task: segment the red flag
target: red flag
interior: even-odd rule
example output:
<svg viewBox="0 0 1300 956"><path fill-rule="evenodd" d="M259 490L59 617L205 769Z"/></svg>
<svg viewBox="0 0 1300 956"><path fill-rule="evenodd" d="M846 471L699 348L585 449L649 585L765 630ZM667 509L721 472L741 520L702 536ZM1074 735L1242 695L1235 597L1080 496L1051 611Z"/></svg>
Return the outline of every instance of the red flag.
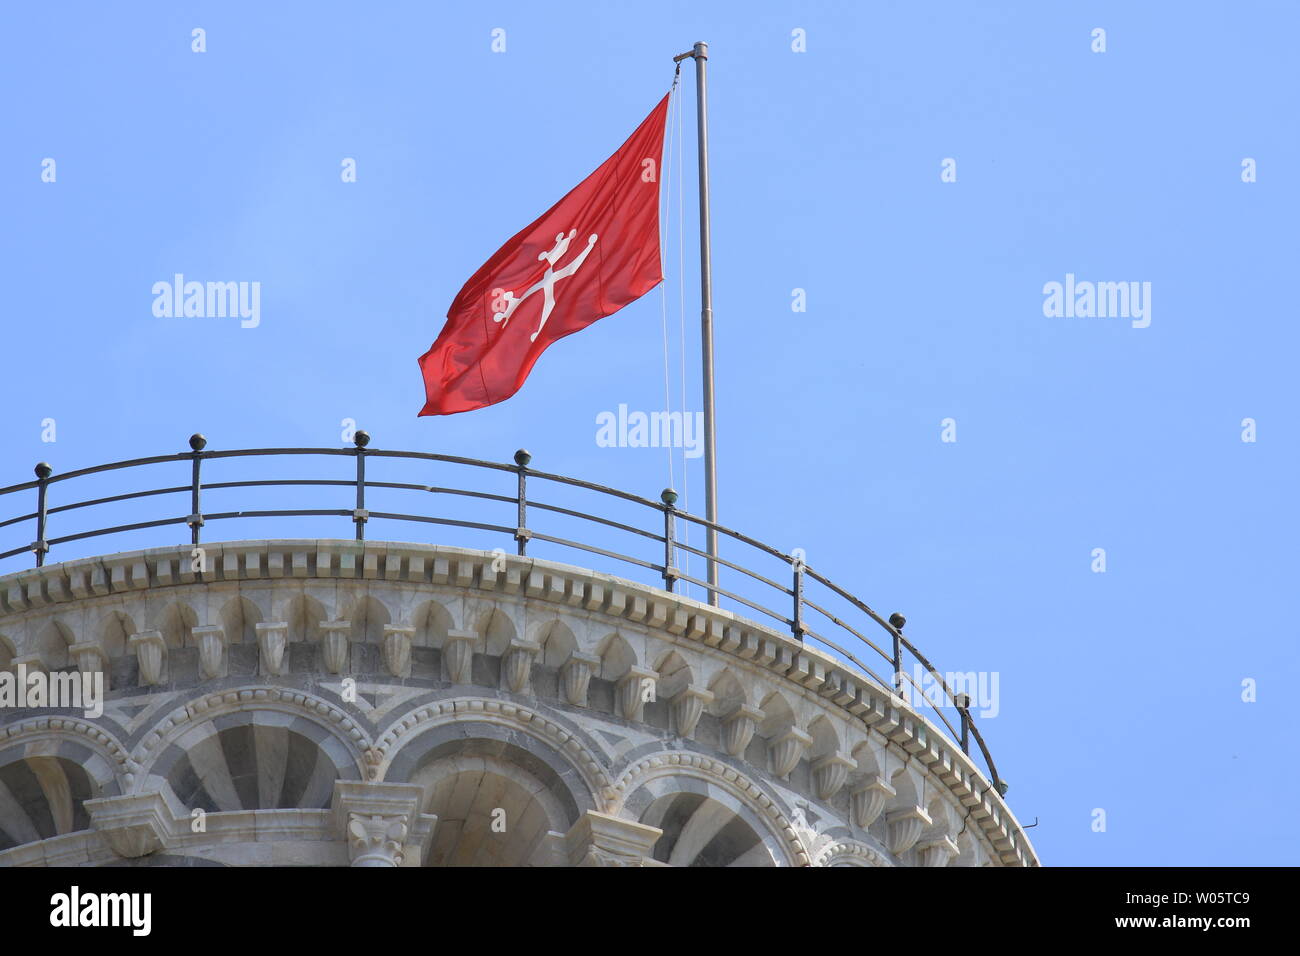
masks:
<svg viewBox="0 0 1300 956"><path fill-rule="evenodd" d="M419 359L428 398L420 416L450 414L502 402L519 390L541 353L556 340L580 330L639 298L662 280L659 243L658 184L668 99L666 95L621 148L553 207L503 245L465 284L450 307L446 324L428 352Z"/></svg>

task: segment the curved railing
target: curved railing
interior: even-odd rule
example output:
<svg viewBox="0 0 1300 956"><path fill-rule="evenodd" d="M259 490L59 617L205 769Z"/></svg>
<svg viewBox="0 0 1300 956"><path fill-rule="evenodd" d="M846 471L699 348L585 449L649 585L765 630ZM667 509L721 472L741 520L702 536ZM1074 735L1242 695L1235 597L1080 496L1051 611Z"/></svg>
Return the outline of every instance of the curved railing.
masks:
<svg viewBox="0 0 1300 956"><path fill-rule="evenodd" d="M418 522L512 536L521 556L533 540L594 554L658 574L670 593L680 584L699 587L713 606L725 598L788 629L798 641L812 640L830 650L883 688L909 698L918 711L927 704L966 754L973 738L982 756L990 779L1001 794L1007 791L971 712L971 696L955 690L901 632L906 620L896 613L886 620L862 601L807 565L800 554L788 554L738 532L676 508L677 493L666 488L658 502L602 485L530 469L531 455L520 449L513 465L439 454L369 448L370 435L357 430L353 448L283 448L208 450L203 435L191 436L189 452L126 460L55 474L47 463L36 465L37 480L0 488L0 503L16 503L22 493L35 491L35 511L0 518L0 529L35 522L35 541L0 553L0 561L32 552L39 567L53 547L99 536L176 525L188 525L195 546L208 522L240 518L343 517L353 520L356 540L364 540L367 522L378 519ZM203 482L202 463L223 459L267 456L338 456L355 458L355 479L265 479ZM355 508L282 509L203 512L201 505L204 491L255 487L347 487L355 490ZM366 462L375 459L405 459L482 469L514 476L514 494L407 482L367 479ZM189 462L189 483L51 504L51 491L74 479L136 467ZM409 491L491 503L513 510L514 524L468 520L464 517L371 510L366 507L367 489ZM158 496L189 493L189 513L46 537L65 515L82 509ZM530 479L589 493L656 513L655 530L528 497ZM553 534L528 524L532 511L594 523L606 532L630 535L655 550L649 559ZM788 586L720 553L736 545L775 564L790 576ZM732 573L738 582L725 588L689 574L690 556ZM689 528L713 529L729 545L714 557L689 544ZM906 668L914 660L935 683L928 692ZM892 678L887 680L869 666L868 650L891 668ZM761 596L775 591L784 596L787 613L767 606ZM883 630L887 651L862 632L873 625ZM810 625L817 617L828 623L837 640ZM844 617L857 613L869 620L856 627ZM840 613L826 606L836 601L846 606Z"/></svg>

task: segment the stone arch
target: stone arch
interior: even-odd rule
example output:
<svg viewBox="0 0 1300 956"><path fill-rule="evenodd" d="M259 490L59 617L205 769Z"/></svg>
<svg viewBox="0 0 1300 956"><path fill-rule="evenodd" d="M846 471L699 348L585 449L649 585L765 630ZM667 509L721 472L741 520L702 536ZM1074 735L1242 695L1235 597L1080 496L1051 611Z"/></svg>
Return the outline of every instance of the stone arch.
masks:
<svg viewBox="0 0 1300 956"><path fill-rule="evenodd" d="M343 618L351 622L351 640L355 643L365 643L378 644L383 640L384 626L392 623L390 613L383 603L377 599L368 595L363 595L350 602Z"/></svg>
<svg viewBox="0 0 1300 956"><path fill-rule="evenodd" d="M852 748L852 758L857 762L858 770L865 774L882 774L883 768L883 754L879 752L878 746L869 739L863 739Z"/></svg>
<svg viewBox="0 0 1300 956"><path fill-rule="evenodd" d="M322 635L320 625L326 618L327 613L322 603L313 597L304 593L300 593L293 596L284 609L283 619L289 625L288 638L289 642L310 643L320 642Z"/></svg>
<svg viewBox="0 0 1300 956"><path fill-rule="evenodd" d="M161 633L168 648L179 648L184 646L192 628L199 624L198 615L188 603L177 599L167 605L157 620L157 628Z"/></svg>
<svg viewBox="0 0 1300 956"><path fill-rule="evenodd" d="M578 649L577 639L571 628L562 620L557 618L547 624L537 632L537 639L542 645L541 657L545 666L555 668L561 667Z"/></svg>
<svg viewBox="0 0 1300 956"><path fill-rule="evenodd" d="M809 727L809 732L812 737L812 742L809 749L809 756L813 759L840 754L840 740L830 720L824 715L819 715Z"/></svg>
<svg viewBox="0 0 1300 956"><path fill-rule="evenodd" d="M131 782L138 767L116 736L98 725L92 725L85 721L66 717L36 717L8 726L4 749L0 747L0 764L33 754L58 755L73 760L85 769L93 782L97 796L110 796L118 794Z"/></svg>
<svg viewBox="0 0 1300 956"><path fill-rule="evenodd" d="M597 644L596 654L602 659L598 677L604 680L615 681L626 675L638 662L635 652L629 642L620 633L612 632Z"/></svg>
<svg viewBox="0 0 1300 956"><path fill-rule="evenodd" d="M99 794L94 782L85 768L68 756L56 754L14 754L11 747L8 752L13 758L0 763L0 851L25 844L88 829L91 821L82 804Z"/></svg>
<svg viewBox="0 0 1300 956"><path fill-rule="evenodd" d="M508 647L518 636L517 628L509 616L501 607L485 607L478 612L475 627L480 636L481 645L488 656L498 657L505 653Z"/></svg>
<svg viewBox="0 0 1300 956"><path fill-rule="evenodd" d="M709 712L718 717L727 716L739 707L748 705L748 700L742 684L729 668L724 668L711 681L708 688L715 696L708 708Z"/></svg>
<svg viewBox="0 0 1300 956"><path fill-rule="evenodd" d="M795 726L795 716L792 708L784 696L778 691L772 691L763 700L760 706L764 716L757 730L758 735L765 738L771 738L777 736L789 730Z"/></svg>
<svg viewBox="0 0 1300 956"><path fill-rule="evenodd" d="M494 698L460 698L432 702L397 716L375 743L374 779L401 782L419 765L421 757L441 741L440 728L447 728L446 735L462 738L471 734L466 722L476 724L474 732L479 736L513 741L528 737L542 745L532 753L551 765L572 795L574 804L583 809L603 809L612 795L612 782L603 767L598 745L577 727L564 727L525 706Z"/></svg>
<svg viewBox="0 0 1300 956"><path fill-rule="evenodd" d="M735 796L701 781L687 781L682 789L672 788L653 798L639 816L639 822L663 830L651 854L656 861L672 866L703 866L766 867L777 866L782 852L764 841L762 821Z"/></svg>
<svg viewBox="0 0 1300 956"><path fill-rule="evenodd" d="M454 628L454 620L449 610L441 603L435 600L426 600L415 607L409 623L416 629L411 642L414 646L439 648L444 645L448 632Z"/></svg>
<svg viewBox="0 0 1300 956"><path fill-rule="evenodd" d="M162 753L151 769L154 776L163 778L184 807L212 812L269 809L325 809L330 805L336 779L360 779L360 771L326 728L303 717L257 708L195 723Z"/></svg>
<svg viewBox="0 0 1300 956"><path fill-rule="evenodd" d="M645 756L624 770L614 787L610 813L639 818L652 803L655 797L671 791L691 789L689 781L701 781L713 788L705 793L713 797L720 793L728 794L746 808L762 825L765 845L774 851L778 865L807 866L810 862L808 853L789 819L774 800L755 781L732 766L699 754L669 751ZM669 783L656 793L655 782L666 779Z"/></svg>
<svg viewBox="0 0 1300 956"><path fill-rule="evenodd" d="M32 651L39 657L46 668L52 671L68 667L70 663L68 648L76 642L73 632L68 626L58 619L51 619L45 623L38 632Z"/></svg>
<svg viewBox="0 0 1300 956"><path fill-rule="evenodd" d="M656 696L665 699L672 699L684 689L694 684L694 671L679 652L672 648L661 655L653 669L658 673Z"/></svg>
<svg viewBox="0 0 1300 956"><path fill-rule="evenodd" d="M907 765L903 765L896 768L891 775L891 782L896 793L888 804L889 809L903 809L920 806L922 802L921 795L924 790L924 781Z"/></svg>
<svg viewBox="0 0 1300 956"><path fill-rule="evenodd" d="M109 609L100 619L95 632L105 655L109 659L121 656L125 652L129 638L137 631L131 616L119 609Z"/></svg>
<svg viewBox="0 0 1300 956"><path fill-rule="evenodd" d="M424 753L408 780L424 790L423 811L439 817L426 866L488 866L543 865L552 863L554 846L550 834L567 832L579 815L578 807L552 765L517 743L478 736L466 737L454 732Z"/></svg>
<svg viewBox="0 0 1300 956"><path fill-rule="evenodd" d="M989 854L981 844L980 840L973 835L969 827L964 827L955 839L958 850L958 855L949 865L955 867L976 867L992 865Z"/></svg>
<svg viewBox="0 0 1300 956"><path fill-rule="evenodd" d="M226 726L245 726L252 720L263 726L289 727L316 743L329 757L343 779L363 779L374 774L369 761L370 739L364 728L329 701L310 693L286 687L254 686L200 695L182 702L168 714L159 716L151 733L147 733L132 753L132 758L140 766L130 790L134 792L144 789L146 780L159 782L193 744L213 736Z"/></svg>
<svg viewBox="0 0 1300 956"><path fill-rule="evenodd" d="M237 595L227 600L222 606L220 613L221 623L224 629L227 643L231 644L240 643L257 644L255 625L264 621L261 611L249 598Z"/></svg>
<svg viewBox="0 0 1300 956"><path fill-rule="evenodd" d="M820 867L889 867L893 865L883 854L863 843L853 840L845 839L830 841L815 854L813 865Z"/></svg>
<svg viewBox="0 0 1300 956"><path fill-rule="evenodd" d="M925 809L932 822L930 826L923 835L923 839L937 839L947 836L952 836L956 826L955 817L949 804L937 792L926 805Z"/></svg>

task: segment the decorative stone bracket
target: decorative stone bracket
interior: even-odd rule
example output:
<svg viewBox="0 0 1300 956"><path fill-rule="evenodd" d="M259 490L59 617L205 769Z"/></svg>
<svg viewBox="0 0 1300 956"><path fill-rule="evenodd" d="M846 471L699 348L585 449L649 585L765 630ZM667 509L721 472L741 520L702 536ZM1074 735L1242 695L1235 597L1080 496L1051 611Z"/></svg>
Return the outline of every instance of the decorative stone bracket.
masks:
<svg viewBox="0 0 1300 956"><path fill-rule="evenodd" d="M602 661L598 656L574 651L560 669L560 683L565 698L570 705L586 708L590 679Z"/></svg>
<svg viewBox="0 0 1300 956"><path fill-rule="evenodd" d="M772 764L772 771L778 778L785 778L798 764L813 739L811 735L795 727L790 727L785 731L772 737L769 743L769 752Z"/></svg>
<svg viewBox="0 0 1300 956"><path fill-rule="evenodd" d="M856 762L840 753L834 753L820 758L814 761L812 767L814 783L819 797L825 801L831 800L847 782L849 771L857 766Z"/></svg>
<svg viewBox="0 0 1300 956"><path fill-rule="evenodd" d="M631 721L638 722L643 721L645 702L654 699L654 691L658 676L657 672L634 664L617 683L617 697L620 715ZM645 694L647 687L650 691L649 695Z"/></svg>
<svg viewBox="0 0 1300 956"><path fill-rule="evenodd" d="M506 689L514 693L526 693L530 687L532 665L541 648L539 643L516 639L511 642L502 658L502 681Z"/></svg>
<svg viewBox="0 0 1300 956"><path fill-rule="evenodd" d="M75 663L82 675L88 676L96 672L102 672L105 693L110 689L110 679L107 656L99 641L88 641L71 645L68 649L69 656Z"/></svg>
<svg viewBox="0 0 1300 956"><path fill-rule="evenodd" d="M751 741L759 723L764 717L763 711L741 704L723 718L725 748L730 755L742 758Z"/></svg>
<svg viewBox="0 0 1300 956"><path fill-rule="evenodd" d="M344 620L322 621L319 626L321 633L322 662L326 671L333 674L340 674L348 667L350 642L351 622Z"/></svg>
<svg viewBox="0 0 1300 956"><path fill-rule="evenodd" d="M925 828L932 824L932 820L923 808L915 806L893 810L886 814L887 834L887 845L891 853L898 855L904 853L915 845Z"/></svg>
<svg viewBox="0 0 1300 956"><path fill-rule="evenodd" d="M896 794L896 790L879 774L873 773L866 776L862 782L850 793L851 808L855 825L865 830L877 819L887 804Z"/></svg>
<svg viewBox="0 0 1300 956"><path fill-rule="evenodd" d="M225 652L227 639L224 627L217 625L202 625L191 628L191 642L197 645L199 652L200 669L204 678L209 679L225 677L228 669Z"/></svg>
<svg viewBox="0 0 1300 956"><path fill-rule="evenodd" d="M471 678L474 647L480 638L476 631L469 630L449 630L444 646L444 659L449 680L455 684L468 684Z"/></svg>
<svg viewBox="0 0 1300 956"><path fill-rule="evenodd" d="M160 630L149 630L132 635L128 640L128 648L136 651L139 673L139 685L150 686L162 683L166 654L166 643Z"/></svg>
<svg viewBox="0 0 1300 956"><path fill-rule="evenodd" d="M411 671L411 651L415 628L411 626L390 625L383 626L382 651L385 667L391 675L400 678L409 678Z"/></svg>
<svg viewBox="0 0 1300 956"><path fill-rule="evenodd" d="M259 651L259 663L262 675L281 676L285 673L286 665L285 657L289 626L287 622L272 622L254 624Z"/></svg>
<svg viewBox="0 0 1300 956"><path fill-rule="evenodd" d="M949 836L944 836L937 839L918 844L917 848L922 867L946 867L950 861L958 856L960 851L955 842Z"/></svg>
<svg viewBox="0 0 1300 956"><path fill-rule="evenodd" d="M715 697L712 692L687 686L677 693L672 699L672 714L677 734L684 738L691 738L705 708Z"/></svg>

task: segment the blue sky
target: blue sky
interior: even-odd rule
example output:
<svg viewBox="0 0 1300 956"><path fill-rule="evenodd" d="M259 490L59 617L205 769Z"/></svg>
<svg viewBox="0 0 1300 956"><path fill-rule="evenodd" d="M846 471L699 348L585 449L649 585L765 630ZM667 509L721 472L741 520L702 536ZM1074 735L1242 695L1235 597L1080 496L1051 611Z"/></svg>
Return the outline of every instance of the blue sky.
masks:
<svg viewBox="0 0 1300 956"><path fill-rule="evenodd" d="M655 3L542 4L9 4L0 14L2 246L6 295L0 486L26 480L39 459L62 471L110 460L184 450L189 433L203 431L214 448L339 444L345 417L372 431L375 445L502 460L526 445L538 467L654 496L670 479L664 450L597 446L600 411L664 409L663 315L669 316L672 408L681 409L677 214L668 216L669 285L550 349L514 399L467 415L417 420L424 392L415 360L435 338L454 294L487 256L610 155L670 85L673 55L709 41L721 520L808 561L883 612L904 611L911 636L943 670L998 671L1001 713L981 725L1045 864L1300 864L1294 815L1278 811L1296 792L1297 623L1291 602L1297 565L1294 241L1299 153L1293 41L1300 18L1293 3ZM152 285L178 272L193 280L261 282L261 323L154 317ZM1115 318L1045 317L1043 286L1071 274L1081 280L1151 282L1150 326ZM685 66L687 410L699 410L692 65ZM226 524L216 537L348 536L344 519ZM677 454L673 479L702 511L701 462ZM374 526L369 536L463 542L431 528ZM122 549L173 543L181 534L168 528L122 538ZM55 550L53 561L107 549L94 539ZM162 515L158 498L113 519ZM9 529L0 551L30 541L31 529ZM266 463L262 473L299 474L307 463ZM343 159L356 159L357 182L341 182ZM193 28L206 30L206 53L191 52ZM792 289L806 290L807 312L792 312ZM944 159L956 160L957 182L940 181ZM1257 182L1242 182L1243 159L1256 160ZM1256 420L1257 441L1242 441L1242 419ZM491 52L493 29L505 30L506 52ZM1106 572L1092 571L1094 548L1106 549ZM56 182L42 182L43 159L55 159ZM1245 679L1257 681L1257 702L1242 702ZM793 30L806 31L806 53L791 50Z"/></svg>

